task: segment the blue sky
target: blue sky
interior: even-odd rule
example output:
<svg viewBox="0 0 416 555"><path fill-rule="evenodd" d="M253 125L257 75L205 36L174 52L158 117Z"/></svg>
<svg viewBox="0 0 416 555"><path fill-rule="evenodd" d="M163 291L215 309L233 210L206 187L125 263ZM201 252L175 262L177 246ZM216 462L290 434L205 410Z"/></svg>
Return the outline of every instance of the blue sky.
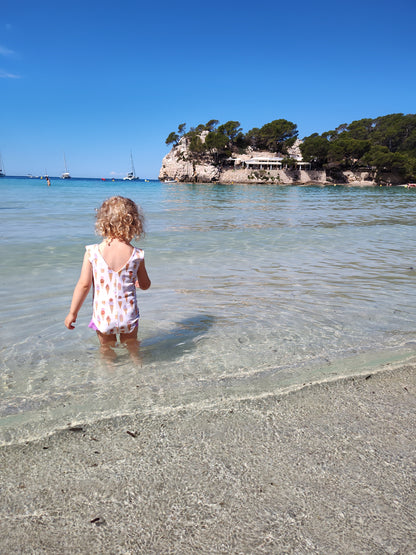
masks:
<svg viewBox="0 0 416 555"><path fill-rule="evenodd" d="M218 1L138 2L132 0L67 2L3 0L0 18L0 97L1 101L0 150L7 175L44 174L61 175L64 152L70 174L76 177L123 177L130 168L130 149L133 153L136 171L143 178L157 178L163 157L169 150L164 143L167 135L185 121L191 127L215 118L221 121L238 120L245 131L281 117L297 124L301 138L315 132L321 133L353 120L399 112L416 113L416 42L415 38L416 4L414 0L375 0L271 2Z"/></svg>

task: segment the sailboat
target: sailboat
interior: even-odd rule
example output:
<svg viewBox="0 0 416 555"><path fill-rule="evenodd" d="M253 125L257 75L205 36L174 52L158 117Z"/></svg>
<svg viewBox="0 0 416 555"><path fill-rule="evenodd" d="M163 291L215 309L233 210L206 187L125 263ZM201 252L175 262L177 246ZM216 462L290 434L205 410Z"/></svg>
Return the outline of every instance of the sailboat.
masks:
<svg viewBox="0 0 416 555"><path fill-rule="evenodd" d="M62 173L61 178L63 179L67 179L71 178L71 177L67 169L66 159L64 153L64 162L65 172Z"/></svg>
<svg viewBox="0 0 416 555"><path fill-rule="evenodd" d="M135 175L135 170L133 161L132 152L130 153L131 163L131 171L126 174L128 175L124 177L123 180L139 180L139 177Z"/></svg>
<svg viewBox="0 0 416 555"><path fill-rule="evenodd" d="M6 175L4 171L2 159L0 154L0 177L5 177L5 175Z"/></svg>

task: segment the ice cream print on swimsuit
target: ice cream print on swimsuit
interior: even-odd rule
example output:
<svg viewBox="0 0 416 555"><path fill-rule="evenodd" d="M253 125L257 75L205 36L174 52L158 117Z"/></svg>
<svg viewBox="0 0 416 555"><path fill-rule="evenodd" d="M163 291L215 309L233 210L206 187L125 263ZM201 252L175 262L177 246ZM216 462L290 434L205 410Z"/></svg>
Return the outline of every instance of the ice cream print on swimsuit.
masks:
<svg viewBox="0 0 416 555"><path fill-rule="evenodd" d="M97 329L103 334L129 333L138 325L139 315L136 294L136 282L139 265L145 257L142 249L134 248L131 257L123 267L117 271L109 268L99 249L99 244L86 246L88 257L92 266L94 291L93 296L93 315L90 327Z"/></svg>

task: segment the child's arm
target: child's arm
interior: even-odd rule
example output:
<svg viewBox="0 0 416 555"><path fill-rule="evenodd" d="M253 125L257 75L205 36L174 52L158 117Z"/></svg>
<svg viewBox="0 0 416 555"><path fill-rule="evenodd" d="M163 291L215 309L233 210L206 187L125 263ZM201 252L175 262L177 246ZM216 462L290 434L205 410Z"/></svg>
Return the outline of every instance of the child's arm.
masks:
<svg viewBox="0 0 416 555"><path fill-rule="evenodd" d="M88 257L88 253L85 253L84 259L79 280L76 285L74 291L70 310L65 320L65 326L69 329L74 329L74 324L77 318L78 313L90 290L92 282L92 266Z"/></svg>
<svg viewBox="0 0 416 555"><path fill-rule="evenodd" d="M151 286L151 282L147 273L147 272L144 259L142 259L138 268L136 286L143 290L147 290Z"/></svg>

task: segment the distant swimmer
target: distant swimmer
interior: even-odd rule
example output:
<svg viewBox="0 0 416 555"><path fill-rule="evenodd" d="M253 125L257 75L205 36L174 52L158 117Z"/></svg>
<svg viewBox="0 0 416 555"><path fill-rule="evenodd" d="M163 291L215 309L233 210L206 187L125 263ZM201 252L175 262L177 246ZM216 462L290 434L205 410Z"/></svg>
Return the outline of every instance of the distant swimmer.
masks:
<svg viewBox="0 0 416 555"><path fill-rule="evenodd" d="M51 184L50 180L48 176L46 176L47 184L49 186L51 186Z"/></svg>

